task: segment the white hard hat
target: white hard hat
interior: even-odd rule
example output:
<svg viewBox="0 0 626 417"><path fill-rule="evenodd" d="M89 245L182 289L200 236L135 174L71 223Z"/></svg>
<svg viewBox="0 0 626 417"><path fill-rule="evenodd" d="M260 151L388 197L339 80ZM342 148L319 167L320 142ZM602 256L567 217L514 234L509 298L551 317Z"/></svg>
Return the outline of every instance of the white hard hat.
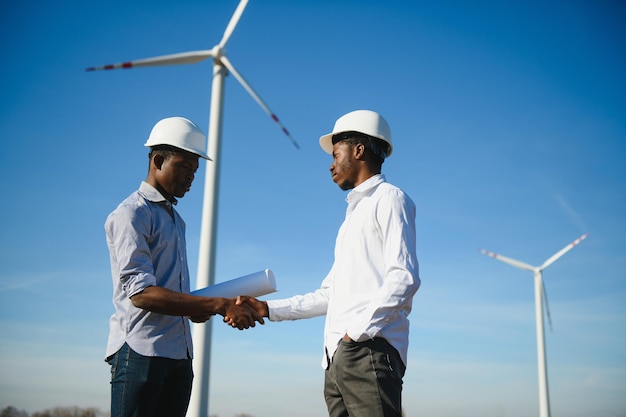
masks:
<svg viewBox="0 0 626 417"><path fill-rule="evenodd" d="M161 120L155 124L145 145L147 147L153 147L159 145L169 145L195 154L207 160L211 160L206 153L206 139L204 134L194 123L187 119L182 117L170 117Z"/></svg>
<svg viewBox="0 0 626 417"><path fill-rule="evenodd" d="M380 114L370 110L358 110L345 114L336 121L332 132L321 137L319 141L320 145L325 152L332 154L333 148L332 137L337 134L345 132L357 132L365 134L372 137L380 139L388 144L389 148L387 154L388 157L392 152L391 132L388 124Z"/></svg>

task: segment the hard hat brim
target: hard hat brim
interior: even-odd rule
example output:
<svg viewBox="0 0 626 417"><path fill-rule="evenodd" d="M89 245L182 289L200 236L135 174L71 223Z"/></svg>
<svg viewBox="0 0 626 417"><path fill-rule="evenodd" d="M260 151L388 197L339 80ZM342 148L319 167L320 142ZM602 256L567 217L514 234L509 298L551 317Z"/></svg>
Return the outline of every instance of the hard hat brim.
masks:
<svg viewBox="0 0 626 417"><path fill-rule="evenodd" d="M180 148L188 152L195 154L204 159L210 161L212 161L212 159L206 154L202 152L196 150Z"/></svg>
<svg viewBox="0 0 626 417"><path fill-rule="evenodd" d="M320 145L323 150L327 153L332 155L333 151L333 149L332 138L335 133L330 133L320 137L319 142Z"/></svg>

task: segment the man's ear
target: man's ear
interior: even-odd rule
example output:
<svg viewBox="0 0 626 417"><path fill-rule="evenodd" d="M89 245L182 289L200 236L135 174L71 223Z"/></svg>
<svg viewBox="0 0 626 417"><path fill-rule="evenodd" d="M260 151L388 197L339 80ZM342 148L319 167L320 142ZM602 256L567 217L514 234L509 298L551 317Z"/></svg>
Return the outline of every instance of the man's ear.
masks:
<svg viewBox="0 0 626 417"><path fill-rule="evenodd" d="M155 167L160 170L165 160L165 159L162 155L158 154L154 154L152 157L152 161Z"/></svg>
<svg viewBox="0 0 626 417"><path fill-rule="evenodd" d="M360 160L364 158L365 152L365 147L363 144L359 143L357 143L353 148L354 155L357 160Z"/></svg>

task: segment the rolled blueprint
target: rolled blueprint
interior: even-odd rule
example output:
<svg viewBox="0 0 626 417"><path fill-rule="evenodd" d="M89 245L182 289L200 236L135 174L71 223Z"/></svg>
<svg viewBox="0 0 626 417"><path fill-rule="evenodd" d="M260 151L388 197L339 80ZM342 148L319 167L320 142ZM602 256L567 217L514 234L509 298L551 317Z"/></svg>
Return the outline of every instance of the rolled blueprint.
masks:
<svg viewBox="0 0 626 417"><path fill-rule="evenodd" d="M233 298L239 295L247 295L252 297L256 297L272 293L276 291L275 277L271 270L267 269L261 271L220 283L196 290L191 292L191 295L209 297L216 297Z"/></svg>

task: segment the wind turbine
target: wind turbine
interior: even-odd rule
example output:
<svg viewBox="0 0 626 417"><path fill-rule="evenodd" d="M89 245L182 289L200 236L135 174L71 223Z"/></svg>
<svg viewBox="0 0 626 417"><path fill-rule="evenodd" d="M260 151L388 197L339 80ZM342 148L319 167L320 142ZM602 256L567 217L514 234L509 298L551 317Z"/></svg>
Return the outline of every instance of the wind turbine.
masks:
<svg viewBox="0 0 626 417"><path fill-rule="evenodd" d="M240 19L249 0L241 0L231 18L219 43L211 49L178 53L108 65L87 68L87 71L125 69L140 67L196 63L208 58L213 58L213 74L208 133L208 153L214 162L207 163L203 204L197 282L197 288L204 288L214 284L216 241L220 164L224 87L225 76L230 72L251 96L283 131L297 149L299 146L276 116L243 77L236 70L227 58L225 47ZM194 325L194 342L197 354L194 359L194 369L201 369L201 376L194 378L193 387L188 416L199 417L207 417L208 411L209 376L211 339L211 321L203 325Z"/></svg>
<svg viewBox="0 0 626 417"><path fill-rule="evenodd" d="M547 374L547 364L544 335L543 308L543 303L545 295L542 275L542 271L574 247L583 241L589 234L584 234L547 259L541 266L536 267L517 260L513 259L488 251L481 249L481 253L521 269L532 271L534 275L535 303L537 344L538 360L539 388L539 403L540 417L550 417L550 412Z"/></svg>

